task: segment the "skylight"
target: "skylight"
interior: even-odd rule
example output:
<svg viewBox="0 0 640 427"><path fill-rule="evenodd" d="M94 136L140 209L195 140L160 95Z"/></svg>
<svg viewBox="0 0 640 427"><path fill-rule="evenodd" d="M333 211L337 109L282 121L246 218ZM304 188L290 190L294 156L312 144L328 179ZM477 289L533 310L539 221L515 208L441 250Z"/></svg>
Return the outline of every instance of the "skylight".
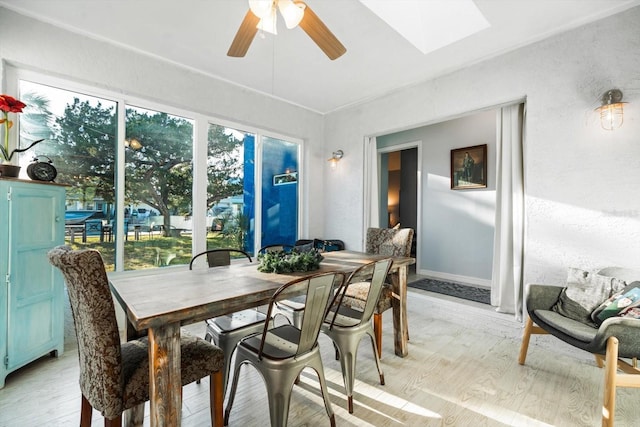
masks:
<svg viewBox="0 0 640 427"><path fill-rule="evenodd" d="M393 1L385 0L359 0L363 4L422 52L426 54L456 42L489 27L489 23L472 0L397 0Z"/></svg>

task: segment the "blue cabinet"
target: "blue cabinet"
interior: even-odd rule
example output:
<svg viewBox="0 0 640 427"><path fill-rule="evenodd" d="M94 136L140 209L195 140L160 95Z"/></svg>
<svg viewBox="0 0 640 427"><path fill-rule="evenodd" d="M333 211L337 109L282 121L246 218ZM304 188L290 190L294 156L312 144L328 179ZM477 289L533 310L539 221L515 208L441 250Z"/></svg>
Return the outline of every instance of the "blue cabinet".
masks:
<svg viewBox="0 0 640 427"><path fill-rule="evenodd" d="M64 348L64 284L61 274L48 262L47 253L53 247L64 243L64 222L65 186L13 179L0 179L0 388L4 386L6 375L44 355L61 355Z"/></svg>

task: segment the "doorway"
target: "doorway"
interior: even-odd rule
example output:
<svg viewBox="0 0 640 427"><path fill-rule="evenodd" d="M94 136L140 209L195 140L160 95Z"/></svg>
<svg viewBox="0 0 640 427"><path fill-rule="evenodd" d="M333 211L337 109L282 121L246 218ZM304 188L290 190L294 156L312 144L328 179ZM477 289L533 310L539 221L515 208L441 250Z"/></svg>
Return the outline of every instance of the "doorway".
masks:
<svg viewBox="0 0 640 427"><path fill-rule="evenodd" d="M419 151L417 145L399 150L395 147L389 147L392 151L380 152L380 181L381 181L379 198L380 204L380 225L387 228L397 227L414 229L414 236L412 245L411 256L416 257L417 242L419 237L418 228L418 165Z"/></svg>

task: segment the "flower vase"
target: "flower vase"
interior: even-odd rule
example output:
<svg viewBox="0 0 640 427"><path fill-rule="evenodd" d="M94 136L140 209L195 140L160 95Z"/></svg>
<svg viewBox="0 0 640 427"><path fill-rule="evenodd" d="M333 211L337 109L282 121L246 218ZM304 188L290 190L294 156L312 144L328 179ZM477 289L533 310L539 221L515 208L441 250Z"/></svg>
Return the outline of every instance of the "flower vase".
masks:
<svg viewBox="0 0 640 427"><path fill-rule="evenodd" d="M19 175L21 167L19 166L14 165L6 163L0 163L0 179L3 178L17 178Z"/></svg>

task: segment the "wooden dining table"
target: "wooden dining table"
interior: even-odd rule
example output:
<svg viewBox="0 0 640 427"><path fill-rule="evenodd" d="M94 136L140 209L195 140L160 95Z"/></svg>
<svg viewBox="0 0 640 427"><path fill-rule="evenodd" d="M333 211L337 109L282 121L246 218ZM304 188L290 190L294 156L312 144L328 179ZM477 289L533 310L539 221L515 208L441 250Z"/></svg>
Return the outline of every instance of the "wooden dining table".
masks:
<svg viewBox="0 0 640 427"><path fill-rule="evenodd" d="M113 295L125 311L129 325L137 331L147 331L149 337L150 383L150 426L180 426L182 404L180 362L180 342L181 326L211 318L266 304L275 291L282 285L301 276L331 271L350 273L362 265L388 257L351 251L325 252L319 270L303 273L276 274L258 272L256 263L233 263L229 266L189 270L185 267L166 268L143 274L124 272L110 274L109 278ZM394 292L393 307L394 339L395 354L403 358L408 354L407 343L407 323L406 306L408 266L416 262L411 257L394 257L390 273Z"/></svg>

